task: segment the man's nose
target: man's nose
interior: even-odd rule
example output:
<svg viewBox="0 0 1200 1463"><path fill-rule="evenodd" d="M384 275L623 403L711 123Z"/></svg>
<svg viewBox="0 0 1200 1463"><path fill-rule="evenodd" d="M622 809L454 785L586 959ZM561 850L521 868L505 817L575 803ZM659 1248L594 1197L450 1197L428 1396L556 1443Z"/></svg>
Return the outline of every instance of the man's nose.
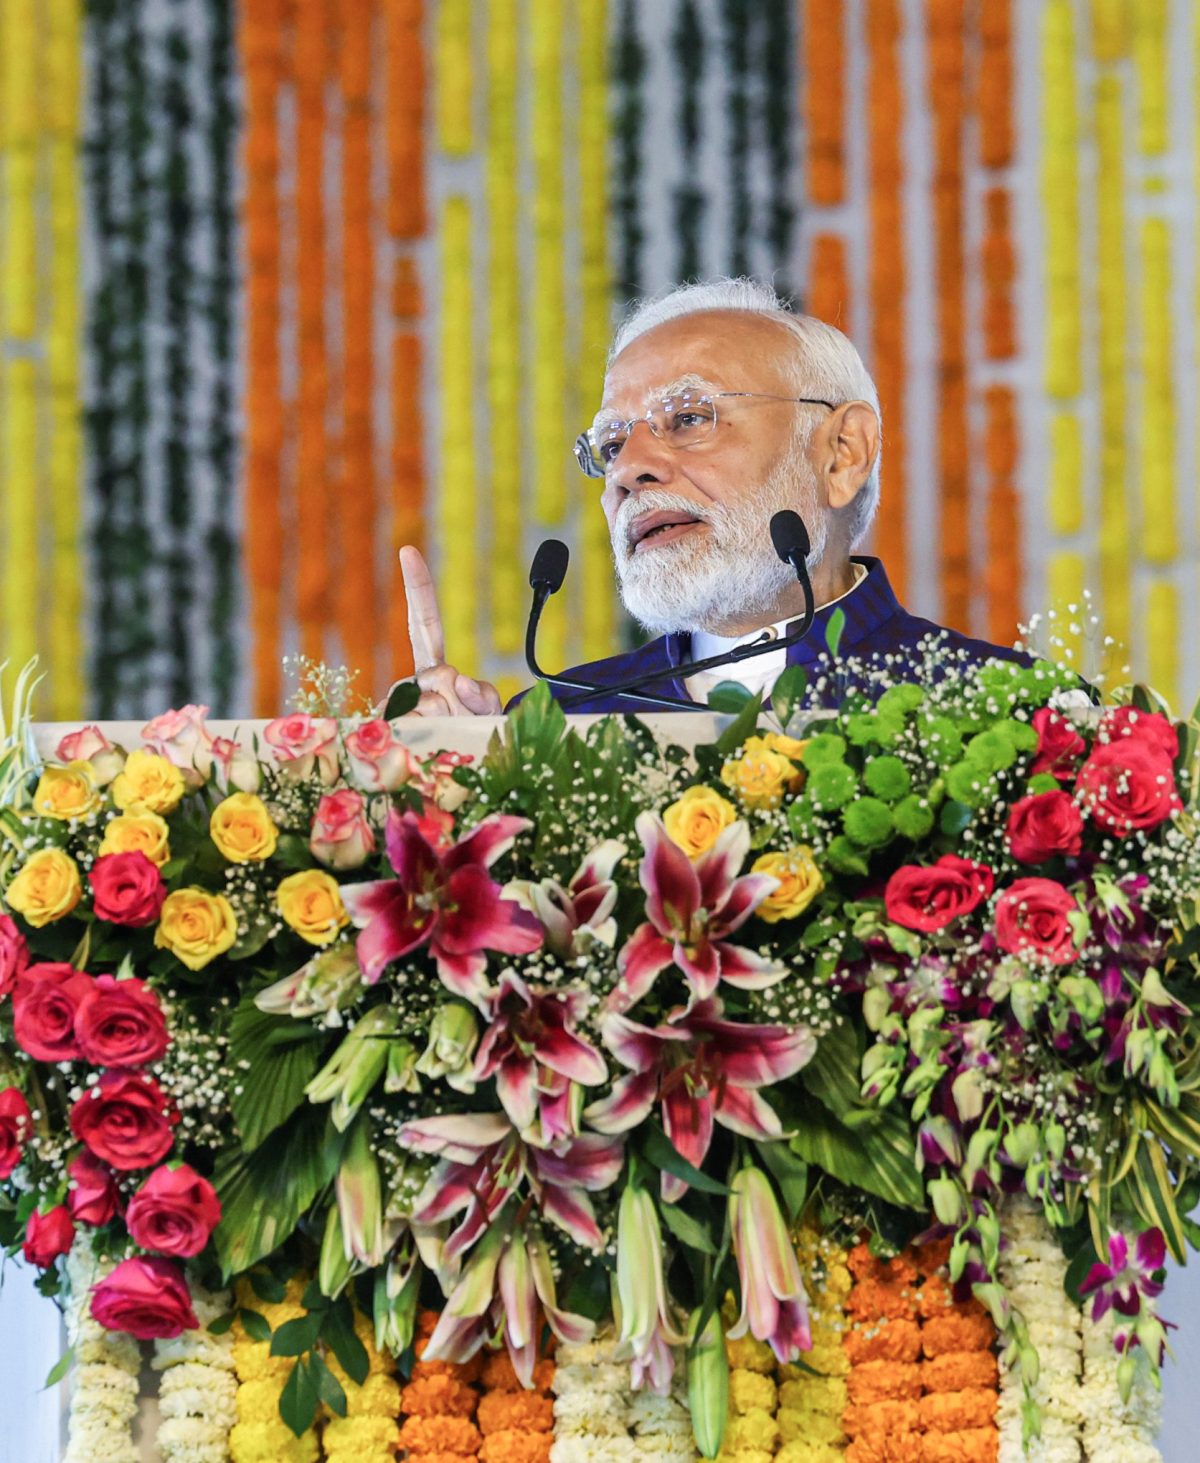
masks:
<svg viewBox="0 0 1200 1463"><path fill-rule="evenodd" d="M653 431L650 422L644 418L634 422L615 461L613 472L609 474L610 483L627 493L636 487L663 483L675 475L674 454L662 436Z"/></svg>

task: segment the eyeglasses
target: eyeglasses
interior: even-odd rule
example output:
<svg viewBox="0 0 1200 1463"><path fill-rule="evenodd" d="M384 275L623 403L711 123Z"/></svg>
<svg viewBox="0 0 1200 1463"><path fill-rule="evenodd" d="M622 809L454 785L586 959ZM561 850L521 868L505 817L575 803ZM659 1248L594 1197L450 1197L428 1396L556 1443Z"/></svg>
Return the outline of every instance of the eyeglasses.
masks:
<svg viewBox="0 0 1200 1463"><path fill-rule="evenodd" d="M727 398L756 399L821 406L829 410L835 410L835 404L823 399L786 397L754 392L733 392L688 393L663 398L643 416L622 420L609 420L580 434L574 446L574 454L582 472L590 478L603 478L614 465L634 426L644 420L654 435L674 448L688 448L700 445L713 436L718 422L716 400Z"/></svg>

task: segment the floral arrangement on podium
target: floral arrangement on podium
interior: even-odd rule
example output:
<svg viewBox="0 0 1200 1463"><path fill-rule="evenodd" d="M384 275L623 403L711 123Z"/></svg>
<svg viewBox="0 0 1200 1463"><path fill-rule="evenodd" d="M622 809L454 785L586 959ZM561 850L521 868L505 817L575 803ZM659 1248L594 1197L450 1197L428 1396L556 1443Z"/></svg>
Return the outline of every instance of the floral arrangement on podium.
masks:
<svg viewBox="0 0 1200 1463"><path fill-rule="evenodd" d="M915 683L833 660L811 686L794 670L776 688L772 722L750 701L714 743L685 753L628 718L575 730L541 691L526 698L483 757L413 756L398 723L297 714L273 720L253 748L212 736L200 707L164 714L128 749L87 726L63 738L51 765L31 767L15 739L5 760L0 932L0 1237L41 1270L40 1287L66 1304L76 1383L70 1457L129 1458L140 1341L154 1341L164 1459L467 1458L593 1463L637 1457L814 1460L1154 1459L1154 1394L1167 1336L1154 1308L1167 1252L1181 1261L1200 1235L1187 1216L1200 1199L1200 860L1196 718L1175 725L1143 690L1102 709L1047 661L953 672L942 654Z"/></svg>

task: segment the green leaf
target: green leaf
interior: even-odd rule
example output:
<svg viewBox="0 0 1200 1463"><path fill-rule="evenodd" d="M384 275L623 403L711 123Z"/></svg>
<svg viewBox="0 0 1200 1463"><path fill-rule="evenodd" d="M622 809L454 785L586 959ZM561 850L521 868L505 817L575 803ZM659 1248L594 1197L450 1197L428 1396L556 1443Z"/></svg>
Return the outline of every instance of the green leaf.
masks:
<svg viewBox="0 0 1200 1463"><path fill-rule="evenodd" d="M926 1205L924 1186L914 1160L915 1142L907 1120L893 1108L883 1109L874 1125L851 1129L832 1115L822 1104L811 1098L801 1104L790 1145L793 1152L811 1165L821 1169L851 1187L860 1188L900 1207L923 1210Z"/></svg>
<svg viewBox="0 0 1200 1463"><path fill-rule="evenodd" d="M657 1168L681 1179L699 1191L720 1195L728 1195L730 1191L727 1186L708 1176L688 1162L675 1148L657 1124L650 1123L645 1126L647 1135L642 1150L645 1158Z"/></svg>
<svg viewBox="0 0 1200 1463"><path fill-rule="evenodd" d="M282 1280L265 1269L257 1269L250 1272L248 1278L256 1296L266 1304L280 1304L286 1299L286 1286Z"/></svg>
<svg viewBox="0 0 1200 1463"><path fill-rule="evenodd" d="M267 944L271 938L272 926L268 920L258 917L248 927L245 934L239 938L226 957L231 961L241 961L246 960L259 953Z"/></svg>
<svg viewBox="0 0 1200 1463"><path fill-rule="evenodd" d="M1157 1143L1142 1141L1128 1179L1135 1209L1146 1223L1161 1229L1172 1257L1180 1264L1186 1263L1187 1244L1174 1196L1174 1189L1161 1147Z"/></svg>
<svg viewBox="0 0 1200 1463"><path fill-rule="evenodd" d="M780 724L785 730L792 716L800 706L807 688L808 680L806 671L799 664L786 667L775 683L771 695L771 706Z"/></svg>
<svg viewBox="0 0 1200 1463"><path fill-rule="evenodd" d="M660 1203L659 1209L664 1223L681 1242L691 1250L710 1255L716 1255L717 1248L706 1226L683 1209L677 1204Z"/></svg>
<svg viewBox="0 0 1200 1463"><path fill-rule="evenodd" d="M321 1312L309 1313L283 1323L274 1333L271 1339L271 1354L275 1356L298 1356L310 1350L318 1339L324 1317Z"/></svg>
<svg viewBox="0 0 1200 1463"><path fill-rule="evenodd" d="M1192 1094L1185 1094L1179 1108L1164 1107L1150 1099L1144 1099L1150 1125L1154 1132L1170 1146L1174 1154L1181 1160L1200 1159L1200 1104Z"/></svg>
<svg viewBox="0 0 1200 1463"><path fill-rule="evenodd" d="M808 1091L837 1117L842 1118L850 1111L864 1106L861 1097L861 1072L863 1047L858 1034L848 1021L842 1021L829 1029L818 1041L813 1057L802 1071L801 1080Z"/></svg>
<svg viewBox="0 0 1200 1463"><path fill-rule="evenodd" d="M238 1313L238 1317L248 1337L252 1340L258 1342L269 1342L272 1338L272 1329L265 1317L255 1310L247 1308L241 1308Z"/></svg>
<svg viewBox="0 0 1200 1463"><path fill-rule="evenodd" d="M384 709L384 719L391 720L404 716L415 708L420 698L420 689L415 680L404 680L397 683L390 692Z"/></svg>
<svg viewBox="0 0 1200 1463"><path fill-rule="evenodd" d="M826 647L831 657L837 656L845 624L846 617L843 609L839 606L832 613L827 624L825 635Z"/></svg>
<svg viewBox="0 0 1200 1463"><path fill-rule="evenodd" d="M309 1358L301 1357L292 1368L281 1394L279 1404L280 1415L285 1423L297 1437L301 1437L313 1423L320 1399L314 1371Z"/></svg>
<svg viewBox="0 0 1200 1463"><path fill-rule="evenodd" d="M214 1182L222 1207L222 1217L214 1236L225 1279L250 1268L285 1242L320 1190L333 1178L340 1162L344 1139L333 1126L325 1108L303 1107L285 1128L274 1131L252 1154L232 1149L219 1157Z"/></svg>
<svg viewBox="0 0 1200 1463"><path fill-rule="evenodd" d="M231 1106L247 1152L255 1151L268 1135L284 1124L305 1101L305 1087L318 1069L327 1034L290 1017L264 1013L247 996L234 1012L230 1027L230 1065L236 1070L241 1062L246 1064L238 1073L239 1080L231 1094ZM274 1040L283 1036L287 1044Z"/></svg>
<svg viewBox="0 0 1200 1463"><path fill-rule="evenodd" d="M786 1141L757 1143L757 1150L781 1190L787 1212L788 1223L795 1223L807 1200L809 1185L809 1174L808 1165L798 1158Z"/></svg>
<svg viewBox="0 0 1200 1463"><path fill-rule="evenodd" d="M51 1388L65 1378L69 1371L74 1358L74 1346L67 1349L49 1372L43 1385L43 1390Z"/></svg>
<svg viewBox="0 0 1200 1463"><path fill-rule="evenodd" d="M230 1330L237 1315L236 1311L230 1310L220 1315L207 1325L208 1333L217 1336L224 1335Z"/></svg>
<svg viewBox="0 0 1200 1463"><path fill-rule="evenodd" d="M740 710L733 721L720 736L715 744L719 753L727 755L743 744L756 730L761 709L762 698L759 694L750 698Z"/></svg>
<svg viewBox="0 0 1200 1463"><path fill-rule="evenodd" d="M279 836L273 860L286 868L300 870L314 866L314 862L307 841L298 834L285 832Z"/></svg>
<svg viewBox="0 0 1200 1463"><path fill-rule="evenodd" d="M939 825L943 834L952 839L958 839L969 825L973 816L972 810L965 804L952 800L947 800L942 807L939 820Z"/></svg>
<svg viewBox="0 0 1200 1463"><path fill-rule="evenodd" d="M1070 1260L1064 1278L1064 1289L1080 1306L1085 1302L1080 1290L1093 1264L1097 1263L1099 1257L1090 1236L1086 1233L1081 1239L1080 1246Z"/></svg>
<svg viewBox="0 0 1200 1463"><path fill-rule="evenodd" d="M752 693L742 684L732 681L721 681L706 695L709 708L717 712L737 715L752 697Z"/></svg>
<svg viewBox="0 0 1200 1463"><path fill-rule="evenodd" d="M312 1370L318 1394L323 1402L338 1416L345 1417L347 1413L347 1401L345 1392L342 1386L319 1354L314 1354L311 1359Z"/></svg>
<svg viewBox="0 0 1200 1463"><path fill-rule="evenodd" d="M348 1298L343 1295L326 1311L322 1333L323 1338L330 1347L342 1368L355 1384L360 1386L365 1382L369 1369L369 1358L366 1349L354 1330L352 1310Z"/></svg>

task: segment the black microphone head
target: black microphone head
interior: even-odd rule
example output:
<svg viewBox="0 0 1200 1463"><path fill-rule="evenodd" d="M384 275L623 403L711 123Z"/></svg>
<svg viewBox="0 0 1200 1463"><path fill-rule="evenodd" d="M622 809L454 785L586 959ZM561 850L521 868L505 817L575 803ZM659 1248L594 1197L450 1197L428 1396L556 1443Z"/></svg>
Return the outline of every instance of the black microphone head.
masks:
<svg viewBox="0 0 1200 1463"><path fill-rule="evenodd" d="M530 571L529 580L531 588L540 589L551 595L559 590L564 580L569 562L569 549L564 542L554 539L548 539L540 544L535 554Z"/></svg>
<svg viewBox="0 0 1200 1463"><path fill-rule="evenodd" d="M786 563L792 563L796 557L806 559L810 549L810 539L804 523L799 514L792 510L782 510L772 515L769 526L773 546L780 559Z"/></svg>

